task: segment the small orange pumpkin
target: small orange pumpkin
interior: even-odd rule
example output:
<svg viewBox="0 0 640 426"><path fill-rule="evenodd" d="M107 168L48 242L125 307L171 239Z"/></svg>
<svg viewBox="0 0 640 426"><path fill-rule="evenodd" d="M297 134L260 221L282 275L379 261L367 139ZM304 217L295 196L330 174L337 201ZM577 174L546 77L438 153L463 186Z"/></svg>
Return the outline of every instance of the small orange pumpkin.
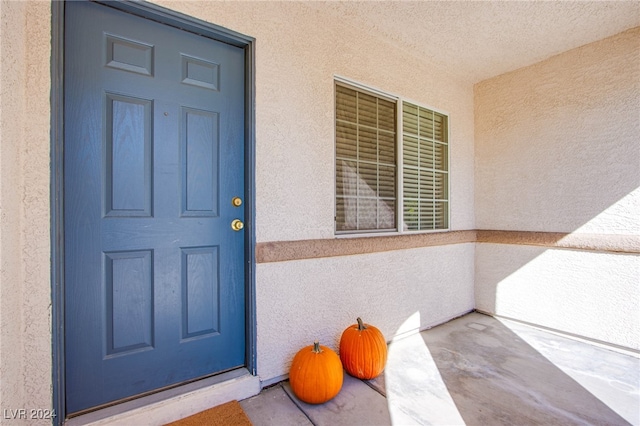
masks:
<svg viewBox="0 0 640 426"><path fill-rule="evenodd" d="M316 340L313 345L301 349L295 356L292 363L289 376L290 385L294 393L300 400L312 404L320 404L328 401L337 395L341 389L343 382L343 368L340 359L336 353L328 347L320 345Z"/></svg>
<svg viewBox="0 0 640 426"><path fill-rule="evenodd" d="M341 337L340 344L340 358L344 367L350 375L362 379L371 379L377 377L383 370L385 366L387 358L387 346L385 338L378 328L368 324L364 324L359 316L356 324L352 325L345 329Z"/></svg>

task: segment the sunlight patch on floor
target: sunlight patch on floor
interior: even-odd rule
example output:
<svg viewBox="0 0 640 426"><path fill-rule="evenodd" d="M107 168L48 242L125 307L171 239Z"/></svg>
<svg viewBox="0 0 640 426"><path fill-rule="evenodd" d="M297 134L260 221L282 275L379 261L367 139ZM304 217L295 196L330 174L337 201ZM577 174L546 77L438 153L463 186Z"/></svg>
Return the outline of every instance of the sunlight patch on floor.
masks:
<svg viewBox="0 0 640 426"><path fill-rule="evenodd" d="M405 425L422 424L428 419L431 424L461 425L465 424L441 376L437 366L420 334L415 333L401 339L395 340L389 345L388 359L384 374L388 407L393 425ZM418 328L420 323L420 314L417 312L409 318L405 322L399 329L404 331Z"/></svg>

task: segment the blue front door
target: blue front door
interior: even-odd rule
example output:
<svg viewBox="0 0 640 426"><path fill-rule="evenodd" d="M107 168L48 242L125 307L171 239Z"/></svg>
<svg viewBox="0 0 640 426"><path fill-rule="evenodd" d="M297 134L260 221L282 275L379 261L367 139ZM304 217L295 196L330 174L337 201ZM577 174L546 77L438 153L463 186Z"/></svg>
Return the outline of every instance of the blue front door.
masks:
<svg viewBox="0 0 640 426"><path fill-rule="evenodd" d="M244 106L244 51L236 47L91 2L67 2L65 8L65 135L64 146L65 354L66 412L76 413L245 365L245 313L244 232L238 224L244 220Z"/></svg>

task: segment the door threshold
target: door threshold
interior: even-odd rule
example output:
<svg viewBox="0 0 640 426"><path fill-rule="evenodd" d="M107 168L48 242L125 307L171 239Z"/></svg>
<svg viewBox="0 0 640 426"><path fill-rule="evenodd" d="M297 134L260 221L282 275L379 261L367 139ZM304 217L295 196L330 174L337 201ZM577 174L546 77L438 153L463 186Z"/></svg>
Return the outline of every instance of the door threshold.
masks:
<svg viewBox="0 0 640 426"><path fill-rule="evenodd" d="M133 400L68 419L64 422L64 426L105 425L161 425L184 418L218 405L234 400L241 400L258 394L261 389L259 377L251 375L247 368L241 368Z"/></svg>

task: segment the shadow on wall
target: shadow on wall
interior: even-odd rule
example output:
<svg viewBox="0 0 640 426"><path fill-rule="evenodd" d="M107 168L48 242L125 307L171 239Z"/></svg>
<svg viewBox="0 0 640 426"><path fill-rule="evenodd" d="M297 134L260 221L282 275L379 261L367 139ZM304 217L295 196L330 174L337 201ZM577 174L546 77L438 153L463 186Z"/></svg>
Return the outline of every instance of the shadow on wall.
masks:
<svg viewBox="0 0 640 426"><path fill-rule="evenodd" d="M505 424L637 424L640 420L638 412L638 358L629 357L522 325L508 326L489 316L473 313L434 328L390 343L389 356L384 375L372 381L374 386L385 391L392 424L465 424L470 425Z"/></svg>

